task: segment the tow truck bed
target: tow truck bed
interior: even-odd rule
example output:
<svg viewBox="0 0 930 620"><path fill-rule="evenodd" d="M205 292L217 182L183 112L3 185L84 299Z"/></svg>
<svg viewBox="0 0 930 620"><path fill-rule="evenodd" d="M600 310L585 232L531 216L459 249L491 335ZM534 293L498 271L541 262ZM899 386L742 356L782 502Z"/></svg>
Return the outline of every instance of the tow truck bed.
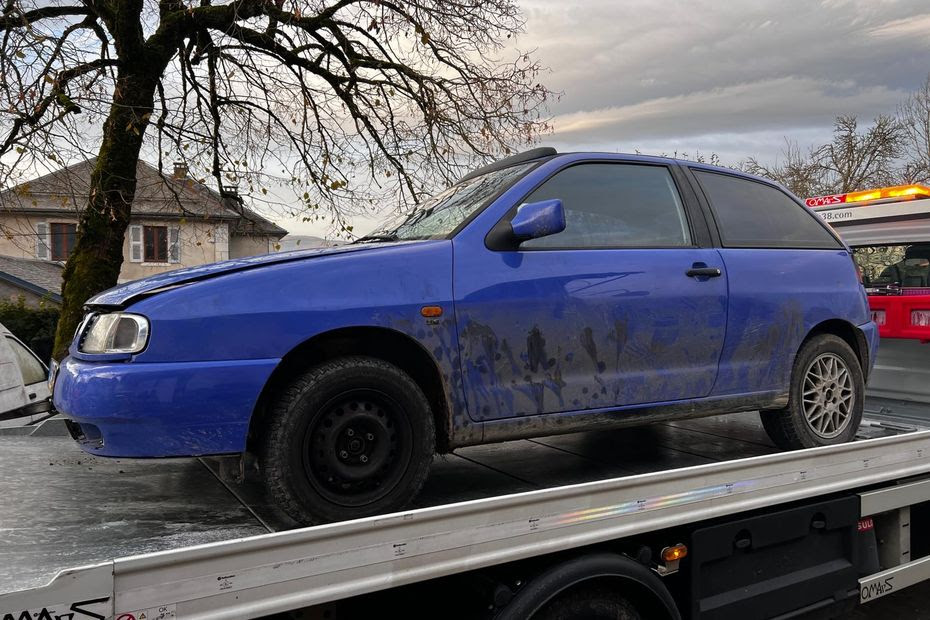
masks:
<svg viewBox="0 0 930 620"><path fill-rule="evenodd" d="M153 461L97 458L84 453L66 436L0 436L0 469L6 474L0 515L0 593L45 584L60 570L110 559L290 529L297 526L265 500L255 471L248 471L243 482L237 482L239 460L213 457ZM437 458L416 506L424 507L564 485L767 454L775 451L754 414L735 415L610 432L582 433L468 448Z"/></svg>
<svg viewBox="0 0 930 620"><path fill-rule="evenodd" d="M895 421L885 406L882 419L865 421L860 438L888 437L895 445L874 442L776 455L754 412L605 432L582 433L469 448L437 459L417 507L455 505L259 537L295 526L265 499L250 467L241 483L237 460L217 457L154 462L101 459L82 454L66 437L0 436L0 464L8 475L0 516L0 603L11 601L10 595L36 609L83 599L56 600L73 591L113 593L104 605L114 614L160 607L181 587L177 613L186 617L251 617L294 608L282 591L298 597L300 604L313 604L493 563L528 557L544 548L552 551L694 520L844 489L878 481L882 471L904 476L930 472L930 433L915 433L921 425ZM565 528L546 520L569 517L571 510L588 511ZM541 518L540 537L525 531L527 514ZM215 591L215 576L230 578L228 586ZM339 571L338 586L325 581L329 570ZM91 567L53 577L61 570L97 564ZM443 550L458 549L453 561ZM396 544L411 550L397 555ZM501 497L540 489L544 492ZM381 577L370 571L381 564ZM382 547L396 545L391 554Z"/></svg>

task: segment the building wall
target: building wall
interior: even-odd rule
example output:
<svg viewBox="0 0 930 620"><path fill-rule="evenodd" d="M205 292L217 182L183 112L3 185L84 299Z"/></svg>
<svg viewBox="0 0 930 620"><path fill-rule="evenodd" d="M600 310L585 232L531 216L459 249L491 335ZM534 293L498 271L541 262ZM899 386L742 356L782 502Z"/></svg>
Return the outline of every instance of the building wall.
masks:
<svg viewBox="0 0 930 620"><path fill-rule="evenodd" d="M217 226L227 227L226 223L218 224L204 221L151 219L140 218L132 220L131 225L180 227L180 261L175 263L168 262L162 263L130 262L128 232L124 244L124 259L119 280L124 282L179 268L195 266L235 257L269 253L269 237L234 237L229 239L222 229L217 235ZM36 224L41 222L54 223L59 222L76 223L78 219L65 216L32 216L6 213L0 215L0 255L28 258L37 258L36 245L37 241Z"/></svg>
<svg viewBox="0 0 930 620"><path fill-rule="evenodd" d="M215 240L215 227L212 223L193 221L187 221L182 224L178 221L173 222L164 220L132 219L132 225L170 226L180 228L180 261L176 263L166 262L152 263L148 262L130 262L128 234L124 242L123 256L124 260L121 270L120 277L121 282L134 280L175 269L200 265L217 261L217 247Z"/></svg>
<svg viewBox="0 0 930 620"><path fill-rule="evenodd" d="M269 251L273 251L274 240L268 237L246 236L232 236L229 242L229 258L237 258L251 256L269 253Z"/></svg>

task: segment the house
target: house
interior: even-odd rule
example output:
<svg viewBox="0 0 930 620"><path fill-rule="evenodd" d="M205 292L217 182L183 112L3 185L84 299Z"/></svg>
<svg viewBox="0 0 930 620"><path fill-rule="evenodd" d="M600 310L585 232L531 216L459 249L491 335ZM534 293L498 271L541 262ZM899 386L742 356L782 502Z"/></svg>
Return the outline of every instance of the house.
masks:
<svg viewBox="0 0 930 620"><path fill-rule="evenodd" d="M124 282L177 268L195 266L222 260L272 252L287 231L245 207L236 192L225 188L222 194L191 178L185 164L175 164L171 174L162 174L150 164L140 161L137 168L137 187L132 209L132 217L124 243L124 260L119 281ZM95 161L90 159L0 192L0 255L43 261L63 262L67 260L75 244L79 215L89 193L89 181Z"/></svg>
<svg viewBox="0 0 930 620"><path fill-rule="evenodd" d="M61 292L63 265L60 263L29 258L21 258L9 256L0 256L0 299L15 300L22 296L27 306L38 307L45 304L59 306L62 300Z"/></svg>

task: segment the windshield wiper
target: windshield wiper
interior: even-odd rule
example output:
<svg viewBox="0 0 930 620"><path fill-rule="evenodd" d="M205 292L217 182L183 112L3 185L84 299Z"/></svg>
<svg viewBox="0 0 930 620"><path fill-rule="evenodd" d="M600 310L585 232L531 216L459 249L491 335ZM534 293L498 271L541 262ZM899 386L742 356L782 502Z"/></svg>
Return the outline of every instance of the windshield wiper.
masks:
<svg viewBox="0 0 930 620"><path fill-rule="evenodd" d="M381 241L395 241L399 240L399 236L393 232L388 234L377 234L365 235L351 242L354 244L359 243Z"/></svg>

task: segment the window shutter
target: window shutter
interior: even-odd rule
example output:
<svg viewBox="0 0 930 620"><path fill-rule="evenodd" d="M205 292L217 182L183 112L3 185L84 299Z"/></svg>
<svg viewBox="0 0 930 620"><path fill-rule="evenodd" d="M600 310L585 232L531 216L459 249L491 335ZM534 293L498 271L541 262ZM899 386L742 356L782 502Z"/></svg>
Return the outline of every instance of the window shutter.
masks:
<svg viewBox="0 0 930 620"><path fill-rule="evenodd" d="M180 228L174 227L170 227L168 230L168 257L170 263L180 263Z"/></svg>
<svg viewBox="0 0 930 620"><path fill-rule="evenodd" d="M36 223L36 258L40 260L50 260L50 250L48 234L49 230L48 224L44 222Z"/></svg>
<svg viewBox="0 0 930 620"><path fill-rule="evenodd" d="M143 262L143 235L142 226L136 225L131 225L129 228L129 246L130 262Z"/></svg>

